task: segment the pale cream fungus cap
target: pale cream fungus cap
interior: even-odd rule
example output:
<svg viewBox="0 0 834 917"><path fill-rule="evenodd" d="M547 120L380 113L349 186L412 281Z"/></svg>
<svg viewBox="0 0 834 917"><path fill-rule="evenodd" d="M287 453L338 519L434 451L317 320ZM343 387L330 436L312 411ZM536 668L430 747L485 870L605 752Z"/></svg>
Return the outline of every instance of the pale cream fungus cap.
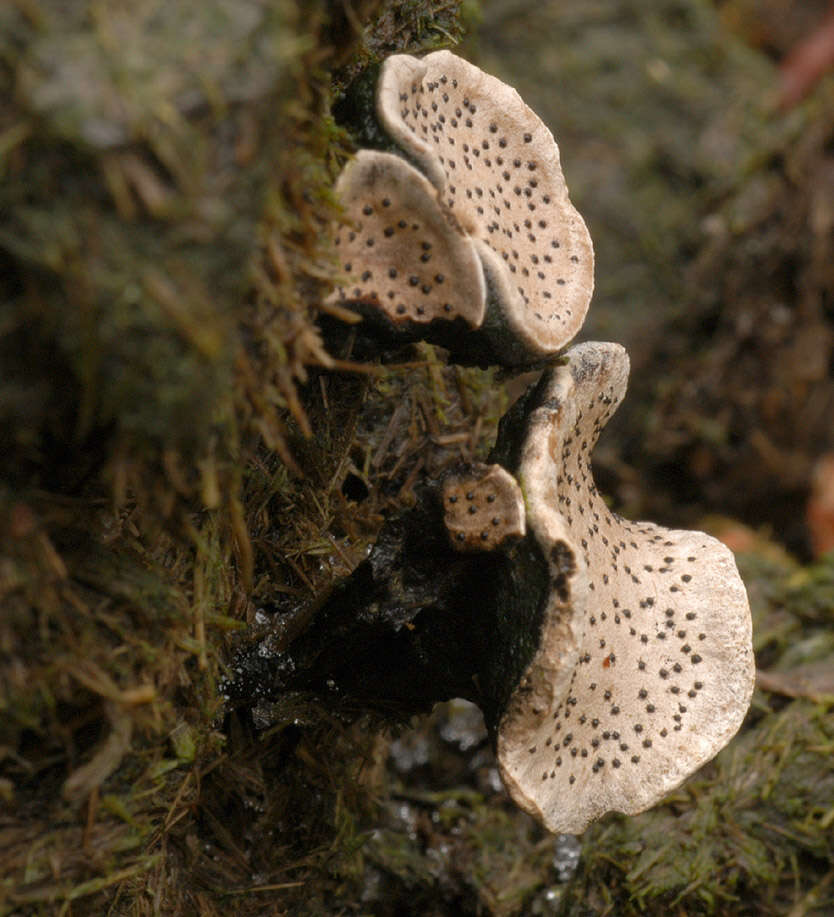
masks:
<svg viewBox="0 0 834 917"><path fill-rule="evenodd" d="M484 315L486 290L481 266L472 241L438 202L436 191L428 180L402 158L388 153L363 150L343 169L335 189L345 213L345 222L336 227L334 241L344 282L329 299L335 302L348 300L378 309L395 325L407 322L425 324L438 319L449 320L461 317L471 328L480 326Z"/></svg>
<svg viewBox="0 0 834 917"><path fill-rule="evenodd" d="M476 242L487 277L491 302L485 332L500 335L509 332L516 343L506 355L507 363L555 353L574 337L584 321L593 290L593 247L585 223L571 203L560 164L559 149L550 130L511 87L448 51L438 51L420 59L400 54L388 58L383 65L377 97L377 114L385 129L435 185L447 207Z"/></svg>
<svg viewBox="0 0 834 917"><path fill-rule="evenodd" d="M550 131L513 89L446 50L420 58L397 54L384 61L376 91L377 116L384 130L402 151L402 157L365 149L347 166L335 187L347 219L334 230L342 278L330 301L377 309L398 327L460 317L482 337L488 350L503 366L544 360L566 346L582 326L593 291L594 251L585 223L570 201L561 168L558 147Z"/></svg>
<svg viewBox="0 0 834 917"><path fill-rule="evenodd" d="M591 452L600 433L624 396L628 372L627 352L618 344L586 343L569 349L566 364L549 371L528 422L518 475L526 501L527 521L551 567L551 590L538 650L498 726L497 749L501 774L512 798L554 832L579 833L608 810L632 815L649 808L710 759L734 736L750 704L755 675L749 603L730 550L701 532L671 530L649 523L631 523L609 510L596 489L590 467Z"/></svg>

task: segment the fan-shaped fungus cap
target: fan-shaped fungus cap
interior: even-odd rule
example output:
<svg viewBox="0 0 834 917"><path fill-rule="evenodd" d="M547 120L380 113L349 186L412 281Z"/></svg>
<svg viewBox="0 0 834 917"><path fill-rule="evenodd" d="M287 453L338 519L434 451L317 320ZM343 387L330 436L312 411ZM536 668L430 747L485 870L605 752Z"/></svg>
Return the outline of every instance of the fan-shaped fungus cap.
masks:
<svg viewBox="0 0 834 917"><path fill-rule="evenodd" d="M462 232L451 215L438 203L436 189L400 156L363 149L345 167L334 188L344 208L348 224L338 226L334 240L347 284L336 289L330 298L334 301L358 304L385 316L397 326L460 318L474 328L482 323L485 307L485 284L482 269L471 239Z"/></svg>
<svg viewBox="0 0 834 917"><path fill-rule="evenodd" d="M550 565L552 585L538 649L500 721L496 735L501 774L514 800L556 832L577 833L608 810L635 814L651 806L717 753L738 730L751 699L754 677L749 605L730 550L703 533L669 530L653 524L628 522L609 510L597 492L590 470L590 454L599 434L625 393L629 358L620 345L591 343L571 348L566 365L557 366L542 379L527 418L518 474L528 508L528 523Z"/></svg>
<svg viewBox="0 0 834 917"><path fill-rule="evenodd" d="M570 202L560 164L559 151L551 132L512 88L448 51L438 51L421 59L399 54L388 58L383 65L377 96L377 114L384 128L428 176L465 230L475 239L486 271L490 298L484 330L505 364L546 357L564 347L581 328L593 290L593 247L584 222Z"/></svg>
<svg viewBox="0 0 834 917"><path fill-rule="evenodd" d="M523 537L525 533L524 503L520 487L513 477L498 464L488 465L477 464L463 473L450 475L444 482L442 493L446 527L454 549L462 551L483 551L495 549L511 537Z"/></svg>

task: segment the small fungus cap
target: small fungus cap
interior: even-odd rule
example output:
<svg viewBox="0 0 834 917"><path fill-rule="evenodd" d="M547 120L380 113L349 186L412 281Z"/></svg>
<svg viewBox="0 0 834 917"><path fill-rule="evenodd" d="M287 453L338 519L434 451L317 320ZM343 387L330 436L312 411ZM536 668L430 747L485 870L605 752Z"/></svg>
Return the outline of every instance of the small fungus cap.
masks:
<svg viewBox="0 0 834 917"><path fill-rule="evenodd" d="M528 523L551 567L551 588L539 649L498 726L497 745L501 774L513 798L554 832L579 833L608 810L633 815L650 807L710 759L734 736L749 706L754 683L751 620L746 593L730 550L701 532L671 530L649 523L631 523L609 510L595 488L589 458L600 432L624 396L629 363L624 349L616 344L589 343L570 348L566 365L555 367L542 379L529 417L517 475L526 498Z"/></svg>
<svg viewBox="0 0 834 917"><path fill-rule="evenodd" d="M346 223L336 226L334 240L345 282L328 298L334 302L353 304L384 314L394 325L425 324L437 320L463 319L471 328L481 325L485 308L485 283L482 268L472 242L438 201L437 191L424 176L399 156L363 149L346 165L334 189L345 211Z"/></svg>
<svg viewBox="0 0 834 917"><path fill-rule="evenodd" d="M444 482L442 493L445 524L453 547L461 552L494 550L512 537L523 537L525 533L524 503L520 487L513 477L498 464L486 465L477 464L463 473L450 475Z"/></svg>
<svg viewBox="0 0 834 917"><path fill-rule="evenodd" d="M561 168L558 147L550 131L512 88L448 51L438 51L420 59L400 54L388 58L382 67L377 98L378 116L384 128L437 187L443 201L477 243L495 306L495 317L487 319L486 332L501 338L507 328L515 344L504 344L505 362L522 362L557 352L575 336L584 320L593 290L593 248L587 228L569 199Z"/></svg>

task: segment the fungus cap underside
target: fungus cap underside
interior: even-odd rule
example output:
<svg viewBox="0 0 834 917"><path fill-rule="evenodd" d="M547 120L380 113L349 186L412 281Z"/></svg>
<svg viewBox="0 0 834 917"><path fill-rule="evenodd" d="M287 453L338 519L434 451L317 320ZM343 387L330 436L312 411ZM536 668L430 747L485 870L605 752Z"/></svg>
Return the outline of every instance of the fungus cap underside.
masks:
<svg viewBox="0 0 834 917"><path fill-rule="evenodd" d="M426 174L442 194L442 200L476 241L488 278L496 316L487 316L486 332L501 338L502 349L509 362L556 353L576 335L584 320L593 290L593 247L585 223L570 201L561 168L558 147L549 129L512 88L448 51L437 51L419 60L407 55L390 56L383 65L377 99L378 116L386 130ZM508 325L517 342L505 342L501 328Z"/></svg>
<svg viewBox="0 0 834 917"><path fill-rule="evenodd" d="M737 732L751 699L754 677L750 613L746 593L729 549L701 532L671 530L649 523L631 523L609 510L594 487L589 457L600 432L624 396L629 359L620 345L588 343L570 349L567 364L549 371L529 419L518 475L528 507L528 522L551 566L552 588L539 650L498 728L498 756L503 779L515 801L555 832L579 833L608 810L633 815L650 807L716 754Z"/></svg>
<svg viewBox="0 0 834 917"><path fill-rule="evenodd" d="M484 317L486 289L482 268L472 242L438 202L434 185L402 158L389 153L362 150L347 164L334 187L348 222L336 227L334 240L342 274L348 281L328 297L332 302L353 303L382 312L395 325L461 318L471 327L479 327Z"/></svg>

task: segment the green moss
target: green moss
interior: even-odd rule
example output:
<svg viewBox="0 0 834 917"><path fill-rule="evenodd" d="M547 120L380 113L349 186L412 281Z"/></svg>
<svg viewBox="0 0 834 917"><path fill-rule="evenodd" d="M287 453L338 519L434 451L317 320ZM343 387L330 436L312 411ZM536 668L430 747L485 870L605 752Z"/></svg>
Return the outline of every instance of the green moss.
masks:
<svg viewBox="0 0 834 917"><path fill-rule="evenodd" d="M779 712L764 717L722 752L716 761L659 807L634 819L610 818L590 831L584 840L582 868L566 899L564 913L584 912L581 902L604 900L620 914L642 913L649 908L684 906L688 913L782 913L796 901L797 889L809 889L824 876L834 852L830 837L823 825L834 787L830 750L833 736L828 711L798 700Z"/></svg>
<svg viewBox="0 0 834 917"><path fill-rule="evenodd" d="M47 10L38 29L21 30L17 52L15 110L7 106L5 118L38 124L9 154L10 181L4 182L1 207L9 215L0 242L16 268L10 279L29 286L25 300L12 287L7 309L25 310L56 348L78 393L63 424L76 441L114 424L135 448L186 448L190 454L201 451L232 384L232 365L236 355L235 315L249 282L247 266L256 247L255 230L267 177L263 167L247 168L235 157L246 119L258 119L269 86L282 84L300 50L291 27L292 6L283 3L267 11L258 5L219 3L168 10L121 12L103 8L86 20L58 5ZM62 419L45 407L43 414L27 417L30 442L48 435ZM31 382L51 367L24 365L18 370ZM16 434L20 439L24 419L17 417Z"/></svg>
<svg viewBox="0 0 834 917"><path fill-rule="evenodd" d="M359 514L339 490L358 450L354 437L367 389L364 376L324 374L330 361L315 322L333 268L325 230L338 213L330 188L350 145L329 114L331 89L384 53L434 46L459 33L459 4L453 3L210 2L158 7L39 3L0 9L0 405L0 710L2 714L0 789L7 809L0 913L68 911L145 914L147 901L169 914L207 913L233 889L236 913L258 913L266 900L282 901L284 872L293 862L352 876L365 801L348 788L367 735L343 737L345 771L311 772L309 760L343 728L304 702L300 721L319 724L306 758L293 721L262 743L222 719L217 686L230 639L255 615L255 602L303 604L356 562L381 521L376 499ZM308 825L293 844L264 844L255 837L281 837L284 818ZM449 424L462 430L467 416L448 402ZM396 471L408 482L420 450Z"/></svg>

